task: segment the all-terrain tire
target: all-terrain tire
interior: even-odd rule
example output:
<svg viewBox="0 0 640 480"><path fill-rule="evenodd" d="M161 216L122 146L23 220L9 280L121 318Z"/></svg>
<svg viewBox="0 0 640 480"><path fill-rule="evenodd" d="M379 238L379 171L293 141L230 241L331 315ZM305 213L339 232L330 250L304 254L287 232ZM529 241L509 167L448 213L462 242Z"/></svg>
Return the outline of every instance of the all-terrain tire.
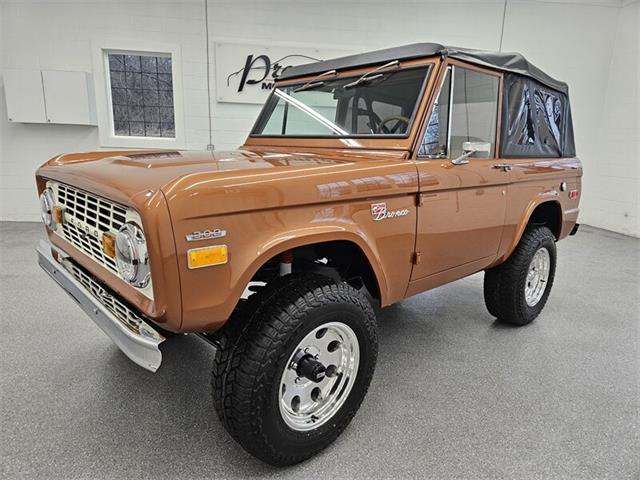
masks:
<svg viewBox="0 0 640 480"><path fill-rule="evenodd" d="M351 421L365 396L374 372L377 355L377 327L373 310L364 294L345 283L337 283L330 278L314 274L293 274L278 278L250 297L236 311L217 336L219 344L212 369L212 392L214 407L225 428L244 449L266 463L282 466L298 463L316 454L335 440ZM352 388L342 406L327 422L314 429L301 432L291 428L284 421L280 412L280 380L294 350L305 335L327 322L341 322L353 330L358 340L360 356L359 364Z"/></svg>
<svg viewBox="0 0 640 480"><path fill-rule="evenodd" d="M484 295L486 307L490 313L501 321L520 326L528 324L539 315L546 303L554 281L557 255L554 234L545 226L533 226L526 229L515 250L505 262L498 266L485 271L484 282ZM543 294L534 305L528 304L525 294L525 288L527 284L527 275L534 256L540 249L546 249L550 262L548 274Z"/></svg>

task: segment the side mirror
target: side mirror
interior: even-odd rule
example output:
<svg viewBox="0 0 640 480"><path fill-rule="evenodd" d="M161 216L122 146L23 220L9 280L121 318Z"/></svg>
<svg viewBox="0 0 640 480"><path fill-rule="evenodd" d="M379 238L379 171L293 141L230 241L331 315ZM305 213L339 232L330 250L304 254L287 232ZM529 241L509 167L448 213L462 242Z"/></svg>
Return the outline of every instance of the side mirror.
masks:
<svg viewBox="0 0 640 480"><path fill-rule="evenodd" d="M474 142L468 141L463 143L463 153L471 152L471 158L487 158L490 156L491 148L491 143L487 142Z"/></svg>
<svg viewBox="0 0 640 480"><path fill-rule="evenodd" d="M456 158L451 160L452 165L463 165L469 163L468 157L477 158L488 158L490 154L491 148L491 144L488 142L470 142L468 141L463 143L463 154Z"/></svg>

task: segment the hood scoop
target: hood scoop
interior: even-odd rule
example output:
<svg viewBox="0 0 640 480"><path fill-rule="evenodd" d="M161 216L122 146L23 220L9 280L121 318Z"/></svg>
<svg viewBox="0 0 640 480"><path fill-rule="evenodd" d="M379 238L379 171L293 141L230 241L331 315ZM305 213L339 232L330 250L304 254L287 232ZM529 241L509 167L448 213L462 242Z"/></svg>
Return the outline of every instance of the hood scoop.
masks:
<svg viewBox="0 0 640 480"><path fill-rule="evenodd" d="M123 156L112 157L111 163L117 165L142 168L147 168L164 167L174 165L179 165L183 160L183 155L178 151L167 151L165 152L159 152L139 153Z"/></svg>

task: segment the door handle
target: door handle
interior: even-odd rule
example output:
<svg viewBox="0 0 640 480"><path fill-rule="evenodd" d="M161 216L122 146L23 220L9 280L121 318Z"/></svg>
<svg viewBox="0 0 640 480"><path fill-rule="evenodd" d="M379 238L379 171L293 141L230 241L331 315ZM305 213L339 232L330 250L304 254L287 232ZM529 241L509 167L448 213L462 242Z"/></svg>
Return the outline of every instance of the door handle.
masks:
<svg viewBox="0 0 640 480"><path fill-rule="evenodd" d="M493 168L500 169L506 172L511 171L512 169L512 165L510 164L495 164L494 163Z"/></svg>

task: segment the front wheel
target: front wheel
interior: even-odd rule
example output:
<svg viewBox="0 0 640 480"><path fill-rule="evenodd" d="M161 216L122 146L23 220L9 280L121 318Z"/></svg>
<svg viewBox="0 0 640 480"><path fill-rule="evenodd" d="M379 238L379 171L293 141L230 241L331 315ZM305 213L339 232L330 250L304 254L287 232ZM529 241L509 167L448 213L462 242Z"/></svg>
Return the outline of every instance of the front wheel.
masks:
<svg viewBox="0 0 640 480"><path fill-rule="evenodd" d="M335 283L332 279L314 274L294 274L279 278L251 297L226 325L220 337L220 348L216 353L212 377L214 406L226 429L248 452L268 463L280 466L297 463L317 453L336 439L353 418L366 394L374 371L377 354L377 334L375 318L371 305L361 292L344 283Z"/></svg>
<svg viewBox="0 0 640 480"><path fill-rule="evenodd" d="M484 283L484 290L485 302L490 313L502 321L516 325L525 325L533 321L540 313L546 303L555 277L556 261L556 254L555 237L547 227L538 226L527 228L514 252L504 263L485 272Z"/></svg>

